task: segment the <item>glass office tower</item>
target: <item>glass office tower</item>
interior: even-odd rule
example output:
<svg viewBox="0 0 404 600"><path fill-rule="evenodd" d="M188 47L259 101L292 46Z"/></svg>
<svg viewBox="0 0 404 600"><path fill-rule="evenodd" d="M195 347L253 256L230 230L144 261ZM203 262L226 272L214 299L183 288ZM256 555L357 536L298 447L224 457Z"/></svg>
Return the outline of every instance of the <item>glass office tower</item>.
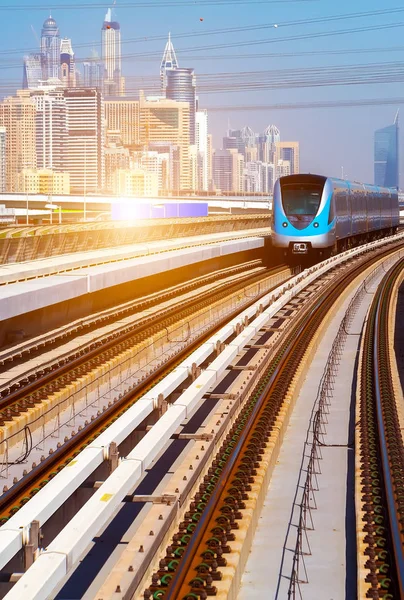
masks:
<svg viewBox="0 0 404 600"><path fill-rule="evenodd" d="M393 125L375 131L374 146L374 180L376 186L399 188L399 137L398 112Z"/></svg>

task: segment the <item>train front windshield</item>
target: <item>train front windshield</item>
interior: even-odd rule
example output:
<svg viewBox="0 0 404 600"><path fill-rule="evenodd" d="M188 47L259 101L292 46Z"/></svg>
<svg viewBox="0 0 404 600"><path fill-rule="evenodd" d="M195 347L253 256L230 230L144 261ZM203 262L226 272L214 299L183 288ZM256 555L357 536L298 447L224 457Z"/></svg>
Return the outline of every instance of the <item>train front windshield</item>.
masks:
<svg viewBox="0 0 404 600"><path fill-rule="evenodd" d="M294 183L286 184L281 185L282 202L285 214L288 216L298 215L302 215L314 217L317 213L321 200L323 185L321 185L310 183Z"/></svg>

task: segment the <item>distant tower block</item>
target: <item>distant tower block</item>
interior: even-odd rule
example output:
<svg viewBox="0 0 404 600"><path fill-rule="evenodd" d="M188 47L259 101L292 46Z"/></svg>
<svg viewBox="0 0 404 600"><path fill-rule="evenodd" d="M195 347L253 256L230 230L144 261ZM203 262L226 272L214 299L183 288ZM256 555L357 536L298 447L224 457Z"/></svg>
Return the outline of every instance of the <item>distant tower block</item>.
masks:
<svg viewBox="0 0 404 600"><path fill-rule="evenodd" d="M76 74L74 54L72 47L71 39L65 38L61 40L60 57L60 78L64 87L75 87L76 83Z"/></svg>
<svg viewBox="0 0 404 600"><path fill-rule="evenodd" d="M374 135L374 184L383 187L390 187L399 188L399 112L397 111L393 124L376 131Z"/></svg>
<svg viewBox="0 0 404 600"><path fill-rule="evenodd" d="M48 19L44 22L41 34L41 52L43 59L43 80L54 79L59 79L60 53L60 39L58 26L50 14Z"/></svg>
<svg viewBox="0 0 404 600"><path fill-rule="evenodd" d="M124 79L121 70L121 37L120 24L115 20L113 20L113 10L109 8L105 16L102 28L102 60L104 64L104 94L107 96L124 95Z"/></svg>
<svg viewBox="0 0 404 600"><path fill-rule="evenodd" d="M167 84L167 76L166 72L170 69L178 69L179 65L173 45L171 41L171 35L169 32L167 43L163 55L160 68L160 72L161 90L163 95L165 95L166 88Z"/></svg>

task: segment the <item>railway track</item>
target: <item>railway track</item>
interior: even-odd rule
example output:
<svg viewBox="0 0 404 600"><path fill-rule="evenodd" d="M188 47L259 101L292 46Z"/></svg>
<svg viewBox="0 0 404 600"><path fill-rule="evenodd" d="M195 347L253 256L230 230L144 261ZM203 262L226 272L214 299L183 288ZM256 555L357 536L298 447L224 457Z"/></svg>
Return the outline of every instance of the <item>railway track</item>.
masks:
<svg viewBox="0 0 404 600"><path fill-rule="evenodd" d="M124 393L108 405L102 413L53 452L46 458L36 465L0 497L0 524L5 522L81 451L122 414L144 393L177 365L185 356L189 354L210 335L239 312L238 308L214 323L181 351L173 355L168 361L157 368L132 389L126 389ZM218 299L245 287L247 283L250 285L274 276L285 268L281 267L268 271L260 269L253 275L246 273L234 283L225 285L220 291L217 284L209 293L205 293L202 298L194 298L190 305L172 308L169 315L161 315L160 321L154 314L153 326L163 328L172 324L173 320L191 313L202 306L206 306ZM74 362L63 367L65 371L73 366L72 377L77 377L77 371L82 376L86 363L99 365L102 352L111 353L107 342L107 350L103 347L94 349L94 359L86 355L78 358L78 367ZM123 340L114 339L112 343L121 353L123 344L134 344L133 337L140 335L144 338L150 324L150 318L139 332L124 333ZM34 403L42 402L41 393L42 388L53 394L58 383L54 381L46 382L41 381L32 383L37 385L39 389L29 391ZM17 403L16 412L21 412L21 404L28 391L24 389L3 400L3 411L12 411L10 404L4 409L4 402ZM270 286L266 286L258 295L243 303L243 309L256 301L260 296L268 293ZM57 376L60 380L60 385L66 385L67 374L56 371L46 377ZM6 418L12 418L12 414Z"/></svg>
<svg viewBox="0 0 404 600"><path fill-rule="evenodd" d="M205 277L199 278L183 286L177 286L166 293L154 294L148 299L129 303L115 311L114 317L109 310L107 315L97 315L92 319L85 320L85 324L78 324L75 329L76 333L85 327L87 331L112 320L118 322L117 326L102 337L96 337L67 355L58 356L47 365L36 366L32 373L23 373L18 380L14 382L12 391L0 399L0 427L12 417L17 416L39 401L43 401L51 394L86 374L96 367L156 332L195 312L196 308L208 305L214 299L220 299L235 290L242 288L246 282L253 283L260 280L264 275L273 274L285 268L274 269L269 273L255 262L247 268L244 264L244 269L225 269ZM119 320L128 315L134 315L133 322L120 325ZM182 296L181 307L175 301L166 306L162 303ZM198 287L202 288L203 284L212 286L198 294ZM193 291L188 297L184 295ZM144 313L140 318L136 315Z"/></svg>
<svg viewBox="0 0 404 600"><path fill-rule="evenodd" d="M397 399L393 385L390 363L391 344L388 333L388 320L393 288L404 267L404 260L400 260L384 277L371 306L365 331L362 349L359 393L356 468L359 472L356 491L358 507L357 518L358 551L361 555L366 576L361 582L361 597L389 600L404 598L404 448L398 413Z"/></svg>
<svg viewBox="0 0 404 600"><path fill-rule="evenodd" d="M222 578L221 568L227 565L226 555L232 551L232 542L243 519L243 512L258 473L263 466L262 460L269 461L267 453L275 444L284 416L292 382L305 357L307 349L324 319L343 290L365 269L374 258L359 261L348 274L342 270L339 277L308 307L303 308L299 318L282 343L275 351L271 361L258 381L222 444L190 505L183 520L161 560L144 594L144 599L185 600L205 599L218 593L217 584ZM401 491L400 501L403 502L402 447L397 448L397 423L389 417L390 434L395 447L394 451L397 485ZM386 599L404 597L397 595L368 596ZM382 380L388 372L385 365L379 367ZM403 531L402 519L397 530ZM400 532L401 553L403 539ZM401 520L403 515L401 503ZM377 554L375 560L379 561Z"/></svg>
<svg viewBox="0 0 404 600"><path fill-rule="evenodd" d="M214 281L219 281L228 276L242 273L257 268L263 268L261 260L255 260L233 267L229 267L204 276L196 277L185 283L172 286L168 289L153 293L147 296L130 301L113 308L100 311L87 317L78 319L53 331L15 345L0 351L0 374L16 366L30 358L35 358L42 355L47 350L51 350L84 333L90 333L105 325L114 323L151 308L159 304L163 301L171 299ZM91 351L97 346L116 337L121 333L129 330L118 326L103 340L95 337L90 343L86 342L68 355L63 355L54 360L42 365L40 369L34 369L0 386L0 398L7 396L16 391L21 392L21 388L39 379L58 368L65 361L71 360Z"/></svg>

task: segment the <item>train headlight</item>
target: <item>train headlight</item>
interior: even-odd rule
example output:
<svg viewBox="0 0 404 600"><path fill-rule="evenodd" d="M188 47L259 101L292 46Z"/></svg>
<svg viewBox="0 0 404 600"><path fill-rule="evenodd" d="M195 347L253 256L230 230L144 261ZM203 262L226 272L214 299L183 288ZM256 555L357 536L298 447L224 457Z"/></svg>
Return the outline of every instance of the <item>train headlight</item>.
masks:
<svg viewBox="0 0 404 600"><path fill-rule="evenodd" d="M318 228L319 227L319 223L317 222L315 222L314 225L315 228Z"/></svg>
<svg viewBox="0 0 404 600"><path fill-rule="evenodd" d="M287 222L283 222L282 225L285 229L288 225L288 223Z"/></svg>

